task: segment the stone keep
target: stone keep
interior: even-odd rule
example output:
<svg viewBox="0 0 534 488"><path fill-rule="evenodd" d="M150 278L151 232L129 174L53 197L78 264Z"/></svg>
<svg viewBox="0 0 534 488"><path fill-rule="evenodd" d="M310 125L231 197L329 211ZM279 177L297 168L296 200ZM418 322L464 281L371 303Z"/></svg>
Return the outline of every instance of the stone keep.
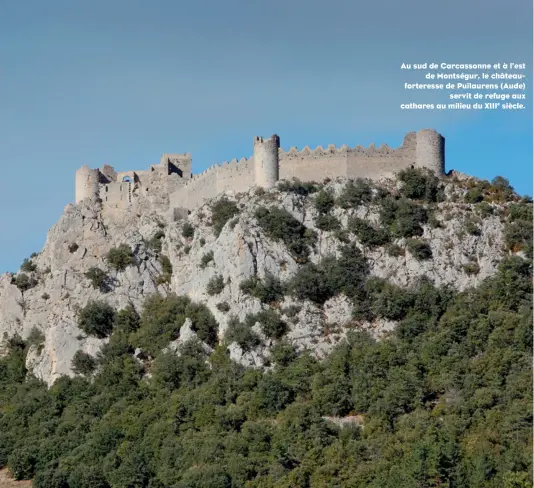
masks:
<svg viewBox="0 0 534 488"><path fill-rule="evenodd" d="M438 175L445 174L445 139L432 128L406 134L400 147L392 148L384 144L377 148L373 143L367 148L329 145L325 150L320 146L312 150L308 146L299 151L296 147L285 152L280 146L280 139L276 134L269 138L255 137L253 141L253 157L213 165L200 174L192 175L190 154L164 154L159 164L151 165L148 170L117 172L107 164L100 169L94 169L84 166L76 172L76 203L88 198L99 198L104 208L118 212L146 201L161 208L178 209L191 209L220 194L230 192L236 193L248 191L252 187L273 188L279 180L297 178L303 182L322 181L327 178L367 178L373 180L393 176L399 171L409 168L426 168Z"/></svg>

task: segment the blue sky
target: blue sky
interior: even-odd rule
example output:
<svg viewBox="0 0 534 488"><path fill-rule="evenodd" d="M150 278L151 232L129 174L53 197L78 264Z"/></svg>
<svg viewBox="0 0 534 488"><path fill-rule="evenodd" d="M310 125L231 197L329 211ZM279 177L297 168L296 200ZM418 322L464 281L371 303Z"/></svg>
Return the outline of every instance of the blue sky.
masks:
<svg viewBox="0 0 534 488"><path fill-rule="evenodd" d="M147 168L165 152L192 152L195 174L214 163L251 155L253 136L279 134L282 147L382 143L398 146L406 132L432 126L446 137L447 167L490 179L499 174L508 178L519 193L532 195L532 104L524 112L406 112L399 109L400 102L422 100L403 91L403 82L414 80L399 69L402 62L414 63L433 62L470 63L527 62L530 84L532 71L532 1L508 0L430 2L421 0L360 2L356 0L272 0L267 3L241 0L184 2L180 1L98 0L79 2L52 0L1 0L0 5L0 228L0 272L16 270L24 258L41 249L48 229L57 221L65 205L74 199L74 171L85 163L94 168L109 163L119 170Z"/></svg>

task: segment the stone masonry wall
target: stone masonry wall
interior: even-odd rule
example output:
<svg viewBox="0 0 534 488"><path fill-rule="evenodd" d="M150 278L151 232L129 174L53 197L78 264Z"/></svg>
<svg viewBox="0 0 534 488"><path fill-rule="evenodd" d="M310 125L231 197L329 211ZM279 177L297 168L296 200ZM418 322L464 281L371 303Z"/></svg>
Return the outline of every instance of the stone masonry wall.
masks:
<svg viewBox="0 0 534 488"><path fill-rule="evenodd" d="M85 166L78 171L76 177L76 198L78 203L80 196L87 196L96 189L103 203L111 208L121 209L146 199L162 205L167 204L172 208L193 209L205 200L229 191L237 193L243 192L256 185L268 188L274 185L273 178L320 182L327 178L334 179L340 177L377 179L389 176L407 167L426 167L442 175L445 170L445 153L444 138L434 130L426 129L416 132L407 133L400 148L391 148L385 144L377 148L372 144L367 149L360 146L350 148L344 145L338 148L330 144L325 150L320 146L313 150L307 147L299 151L295 148L285 151L279 148L279 136L273 136L269 139L254 138L254 156L212 166L199 175L190 175L190 155L164 155L162 164L152 166L150 171L117 173L117 181L105 185L96 183L97 173ZM168 174L166 164L172 160L184 170L183 177L177 174ZM131 176L132 183L122 181L123 176ZM272 169L278 158L277 172Z"/></svg>
<svg viewBox="0 0 534 488"><path fill-rule="evenodd" d="M170 203L171 207L180 208L193 208L201 204L204 200L215 196L226 191L241 192L248 190L253 185L254 179L254 162L253 158L247 159L243 158L239 161L235 160L212 166L202 173L195 175L182 186L170 195Z"/></svg>

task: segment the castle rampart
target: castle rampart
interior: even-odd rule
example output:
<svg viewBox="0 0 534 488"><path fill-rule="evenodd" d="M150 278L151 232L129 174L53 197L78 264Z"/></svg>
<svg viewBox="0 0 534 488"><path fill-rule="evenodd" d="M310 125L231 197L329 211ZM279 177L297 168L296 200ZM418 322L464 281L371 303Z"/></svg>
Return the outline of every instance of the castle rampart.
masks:
<svg viewBox="0 0 534 488"><path fill-rule="evenodd" d="M326 148L318 147L312 150L308 146L299 151L295 148L285 151L280 148L280 140L277 134L267 139L255 136L252 157L214 165L194 176L191 171L191 154L164 154L159 163L151 166L148 170L117 172L108 164L100 169L89 169L86 165L76 172L76 202L93 197L99 197L106 209L119 210L134 206L144 201L173 208L193 209L205 200L226 192L243 192L254 186L273 188L279 179L297 178L302 181L321 181L327 178L333 179L339 177L377 179L393 175L404 168L413 167L427 168L440 175L445 172L445 139L434 130L425 129L418 132L411 132L406 135L400 148L391 148L384 144L377 148L372 144L367 148L330 145Z"/></svg>

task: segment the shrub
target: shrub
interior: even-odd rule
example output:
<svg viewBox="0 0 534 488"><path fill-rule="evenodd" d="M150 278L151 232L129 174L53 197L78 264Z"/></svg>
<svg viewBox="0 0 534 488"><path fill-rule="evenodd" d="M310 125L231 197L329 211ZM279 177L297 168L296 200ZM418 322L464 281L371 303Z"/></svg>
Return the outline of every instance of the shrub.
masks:
<svg viewBox="0 0 534 488"><path fill-rule="evenodd" d="M423 234L423 229L421 225L428 221L428 214L425 208L415 203L405 199L396 200L392 198L387 198L381 201L380 214L380 218L383 226L395 237L404 237L419 236Z"/></svg>
<svg viewBox="0 0 534 488"><path fill-rule="evenodd" d="M270 273L266 273L265 279L263 281L256 277L249 278L240 283L240 288L243 293L253 296L258 299L263 303L268 304L275 302L283 298L285 291L284 287L279 279Z"/></svg>
<svg viewBox="0 0 534 488"><path fill-rule="evenodd" d="M356 235L362 244L372 247L380 246L389 242L390 236L386 229L377 229L362 219L355 217L349 220L348 229Z"/></svg>
<svg viewBox="0 0 534 488"><path fill-rule="evenodd" d="M349 244L350 243L350 239L349 234L346 230L340 229L334 232L334 237L340 241L345 244Z"/></svg>
<svg viewBox="0 0 534 488"><path fill-rule="evenodd" d="M302 309L302 307L297 305L291 305L287 307L286 307L281 310L281 313L285 315L290 318L295 318Z"/></svg>
<svg viewBox="0 0 534 488"><path fill-rule="evenodd" d="M492 201L503 203L510 200L514 195L514 188L510 185L509 180L501 176L496 176L491 182L489 189L490 196L489 196Z"/></svg>
<svg viewBox="0 0 534 488"><path fill-rule="evenodd" d="M230 305L225 301L226 302L221 302L216 305L216 308L221 312L225 313L229 311L230 309Z"/></svg>
<svg viewBox="0 0 534 488"><path fill-rule="evenodd" d="M525 221L533 221L533 208L532 203L514 203L508 206L508 214L509 222L514 222L518 220Z"/></svg>
<svg viewBox="0 0 534 488"><path fill-rule="evenodd" d="M38 460L37 453L34 448L25 446L19 448L13 449L8 458L8 465L12 475L15 480L30 480L34 475Z"/></svg>
<svg viewBox="0 0 534 488"><path fill-rule="evenodd" d="M433 228L442 228L443 226L442 222L438 219L434 213L431 213L428 218L428 224Z"/></svg>
<svg viewBox="0 0 534 488"><path fill-rule="evenodd" d="M78 319L78 327L88 335L94 336L98 338L104 338L110 335L113 329L115 315L115 311L108 303L101 301L91 301L81 310Z"/></svg>
<svg viewBox="0 0 534 488"><path fill-rule="evenodd" d="M480 236L481 234L481 230L477 224L473 219L467 219L465 223L465 225L464 230L469 234L475 236Z"/></svg>
<svg viewBox="0 0 534 488"><path fill-rule="evenodd" d="M221 275L217 275L213 277L208 281L206 288L207 293L211 296L221 293L225 286L223 276Z"/></svg>
<svg viewBox="0 0 534 488"><path fill-rule="evenodd" d="M204 238L201 238L199 241L200 246L202 247L204 246L206 242Z"/></svg>
<svg viewBox="0 0 534 488"><path fill-rule="evenodd" d="M171 262L168 256L162 255L160 255L159 260L162 267L162 270L163 274L167 275L170 277L172 275L173 269Z"/></svg>
<svg viewBox="0 0 534 488"><path fill-rule="evenodd" d="M420 168L409 168L399 172L398 178L403 184L401 191L405 197L418 200L424 200L428 202L435 202L441 199L439 189L439 179L433 174Z"/></svg>
<svg viewBox="0 0 534 488"><path fill-rule="evenodd" d="M313 183L308 182L304 183L294 177L291 181L283 180L278 183L277 187L280 192L285 192L292 193L297 195L306 196L315 193L317 190L317 186Z"/></svg>
<svg viewBox="0 0 534 488"><path fill-rule="evenodd" d="M190 302L186 308L185 315L191 319L192 323L191 329L197 334L199 339L212 347L214 347L217 343L218 324L208 307L203 304L201 304Z"/></svg>
<svg viewBox="0 0 534 488"><path fill-rule="evenodd" d="M376 316L391 320L400 320L405 317L413 303L413 298L412 294L404 289L377 278L372 278L366 285L366 289L369 293L370 299L372 303L371 309Z"/></svg>
<svg viewBox="0 0 534 488"><path fill-rule="evenodd" d="M369 181L360 178L353 181L349 181L341 193L337 200L337 204L344 209L353 208L368 202L371 202L373 195L372 188Z"/></svg>
<svg viewBox="0 0 534 488"><path fill-rule="evenodd" d="M85 273L85 277L91 281L93 288L102 290L103 292L107 288L107 284L108 276L104 271L97 267L92 267Z"/></svg>
<svg viewBox="0 0 534 488"><path fill-rule="evenodd" d="M162 248L162 239L163 239L165 235L163 231L159 229L149 241L148 243L148 247L157 253L161 252Z"/></svg>
<svg viewBox="0 0 534 488"><path fill-rule="evenodd" d="M158 285L169 284L171 281L171 275L164 273L162 273L156 277L155 280L155 284Z"/></svg>
<svg viewBox="0 0 534 488"><path fill-rule="evenodd" d="M134 332L139 329L141 320L139 315L132 304L128 304L124 309L119 310L116 315L114 324L116 329L121 332L129 333Z"/></svg>
<svg viewBox="0 0 534 488"><path fill-rule="evenodd" d="M232 316L229 321L225 336L226 341L230 343L235 342L239 345L244 352L247 352L253 349L259 345L261 341L257 334L252 330L250 325L247 325L239 321L239 320L236 316Z"/></svg>
<svg viewBox="0 0 534 488"><path fill-rule="evenodd" d="M24 292L36 286L38 282L36 278L30 277L24 273L20 273L13 278L12 283L23 292Z"/></svg>
<svg viewBox="0 0 534 488"><path fill-rule="evenodd" d="M76 252L78 250L79 246L77 243L70 243L68 247L69 252L72 253Z"/></svg>
<svg viewBox="0 0 534 488"><path fill-rule="evenodd" d="M341 224L339 220L332 214L328 213L329 214L322 214L315 216L314 223L317 228L323 231L335 231L341 229Z"/></svg>
<svg viewBox="0 0 534 488"><path fill-rule="evenodd" d="M79 350L74 354L71 365L73 371L77 374L81 374L85 376L88 376L93 373L96 368L97 364L96 360L90 355L86 353L81 350Z"/></svg>
<svg viewBox="0 0 534 488"><path fill-rule="evenodd" d="M133 263L133 253L130 247L126 244L122 244L117 247L110 250L107 255L107 260L111 267L112 267L118 271L122 271L124 270Z"/></svg>
<svg viewBox="0 0 534 488"><path fill-rule="evenodd" d="M239 287L240 289L244 294L254 296L254 294L257 284L260 280L256 276L252 276L240 282Z"/></svg>
<svg viewBox="0 0 534 488"><path fill-rule="evenodd" d="M225 197L223 197L218 201L211 207L212 215L212 223L214 230L215 235L218 237L227 221L236 215L239 211L236 203L232 202Z"/></svg>
<svg viewBox="0 0 534 488"><path fill-rule="evenodd" d="M323 189L321 189L315 197L314 200L314 207L319 215L324 215L329 213L334 208L335 204L335 200L332 191Z"/></svg>
<svg viewBox="0 0 534 488"><path fill-rule="evenodd" d="M191 238L194 236L195 230L194 226L189 223L190 222L185 222L182 228L182 236L186 238Z"/></svg>
<svg viewBox="0 0 534 488"><path fill-rule="evenodd" d="M421 260L427 260L432 258L432 252L429 244L423 241L415 239L409 239L407 242L407 247L409 251L416 259Z"/></svg>
<svg viewBox="0 0 534 488"><path fill-rule="evenodd" d="M297 260L306 261L309 254L309 246L315 244L317 237L314 232L307 228L284 209L273 207L269 209L260 206L255 212L255 216L260 226L269 238L282 241Z"/></svg>
<svg viewBox="0 0 534 488"><path fill-rule="evenodd" d="M184 252L186 255L189 254L190 250L191 250L191 246L188 245L184 247Z"/></svg>
<svg viewBox="0 0 534 488"><path fill-rule="evenodd" d="M212 346L216 344L218 324L209 310L205 305L193 303L187 296L179 296L172 294L164 297L159 294L154 294L145 299L139 329L131 336L131 342L137 345L154 357L170 342L178 338L180 330L186 319L190 318L192 323L191 327L197 334L199 339Z"/></svg>
<svg viewBox="0 0 534 488"><path fill-rule="evenodd" d="M494 213L494 208L488 202L482 201L475 206L475 210L477 214L479 214L482 218L486 218Z"/></svg>
<svg viewBox="0 0 534 488"><path fill-rule="evenodd" d="M275 344L271 349L272 355L273 360L277 365L285 367L289 365L293 361L297 360L298 356L296 349L293 345L283 340Z"/></svg>
<svg viewBox="0 0 534 488"><path fill-rule="evenodd" d="M42 345L45 341L45 336L41 330L34 326L31 330L29 335L26 341L28 345L33 346L37 346L35 347Z"/></svg>
<svg viewBox="0 0 534 488"><path fill-rule="evenodd" d="M42 294L41 297L43 300L47 300L50 299L50 295L49 294L45 292L45 293Z"/></svg>
<svg viewBox="0 0 534 488"><path fill-rule="evenodd" d="M504 231L504 242L506 249L515 252L524 251L529 257L532 255L533 243L533 225L531 220L527 221L518 220L511 223L506 223Z"/></svg>
<svg viewBox="0 0 534 488"><path fill-rule="evenodd" d="M263 333L268 337L272 339L279 339L287 332L287 325L274 310L270 309L263 310L254 315L248 315L245 319L245 324L251 327L257 322L259 322Z"/></svg>
<svg viewBox="0 0 534 488"><path fill-rule="evenodd" d="M214 258L214 254L213 251L209 251L209 252L203 255L201 259L200 267L203 269L211 262L212 262Z"/></svg>
<svg viewBox="0 0 534 488"><path fill-rule="evenodd" d="M25 258L20 268L21 271L29 273L37 270L37 266L35 265L31 259Z"/></svg>
<svg viewBox="0 0 534 488"><path fill-rule="evenodd" d="M158 391L163 388L167 390L175 390L183 386L191 388L202 384L208 376L207 356L199 340L191 339L186 342L179 345L178 350L178 355L170 351L164 353L159 355L154 362L152 369L154 382L158 387ZM146 477L146 482L139 486L149 486L153 483L148 484L149 477ZM166 485L154 484L154 486L159 488ZM135 486L133 483L124 486ZM132 478L130 479L135 480L140 478ZM173 485L176 486L185 486L183 485Z"/></svg>
<svg viewBox="0 0 534 488"><path fill-rule="evenodd" d="M330 257L325 258L317 265L309 263L300 268L289 282L289 289L295 297L301 300L307 299L321 305L327 300L340 293L344 293L350 297L357 297L363 288L363 284L369 272L369 265L359 249L354 244L341 248L341 257L337 259Z"/></svg>
<svg viewBox="0 0 534 488"><path fill-rule="evenodd" d="M330 287L327 279L325 269L312 263L307 263L299 269L290 281L289 288L293 295L300 300L309 300L320 305L333 296L333 291Z"/></svg>
<svg viewBox="0 0 534 488"><path fill-rule="evenodd" d="M465 273L471 275L475 275L479 273L480 271L480 267L477 262L472 262L462 266L463 269Z"/></svg>
<svg viewBox="0 0 534 488"><path fill-rule="evenodd" d="M340 250L341 255L338 259L326 258L321 263L326 272L327 279L329 283L329 287L333 290L333 296L339 293L344 293L350 297L356 297L358 296L369 273L369 265L365 257L357 246L353 244L344 246Z"/></svg>
<svg viewBox="0 0 534 488"><path fill-rule="evenodd" d="M389 256L396 257L400 257L405 255L405 250L401 247L395 244L391 243L386 246L386 252L387 252Z"/></svg>
<svg viewBox="0 0 534 488"><path fill-rule="evenodd" d="M466 193L464 197L464 199L465 203L474 204L476 204L483 201L484 199L484 195L482 190L480 187L476 186L476 187L469 189Z"/></svg>

